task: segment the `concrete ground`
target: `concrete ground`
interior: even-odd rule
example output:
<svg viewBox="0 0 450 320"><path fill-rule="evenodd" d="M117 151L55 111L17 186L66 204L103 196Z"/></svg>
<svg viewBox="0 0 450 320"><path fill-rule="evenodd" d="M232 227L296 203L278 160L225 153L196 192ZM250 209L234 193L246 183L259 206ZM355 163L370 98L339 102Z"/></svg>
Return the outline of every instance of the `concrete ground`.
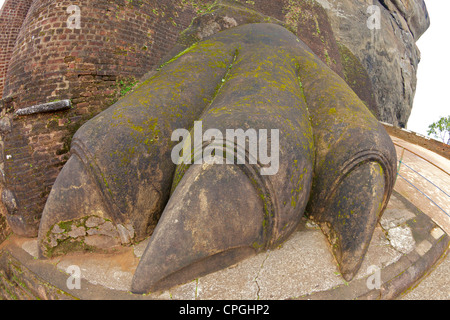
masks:
<svg viewBox="0 0 450 320"><path fill-rule="evenodd" d="M443 261L437 264L429 273L418 285L401 297L401 300L450 300L450 282L449 278L450 266L450 255L447 254Z"/></svg>

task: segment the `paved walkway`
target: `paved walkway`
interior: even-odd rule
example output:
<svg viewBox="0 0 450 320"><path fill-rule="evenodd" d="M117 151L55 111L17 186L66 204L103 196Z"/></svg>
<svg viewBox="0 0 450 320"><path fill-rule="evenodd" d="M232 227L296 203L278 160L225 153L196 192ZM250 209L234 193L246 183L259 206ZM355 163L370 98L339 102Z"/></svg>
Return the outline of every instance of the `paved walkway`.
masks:
<svg viewBox="0 0 450 320"><path fill-rule="evenodd" d="M429 271L429 274L415 287L404 295L400 300L450 300L450 281L449 277L450 269L450 254L447 254L444 260Z"/></svg>
<svg viewBox="0 0 450 320"><path fill-rule="evenodd" d="M450 161L439 155L426 149L396 137L391 137L395 144L399 161L403 155L399 173L400 175L409 181L409 183L400 177L397 181L395 189L397 191L409 200L418 208L424 212L449 235L450 233ZM403 297L403 299L450 299L450 254L443 261L430 271L429 275L413 290ZM427 196L431 198L435 203L434 205Z"/></svg>
<svg viewBox="0 0 450 320"><path fill-rule="evenodd" d="M437 154L426 149L403 140L396 137L392 137L393 142L395 143L398 156L398 160L402 160L397 181L394 189L409 200L418 208L428 215L450 235L450 161Z"/></svg>

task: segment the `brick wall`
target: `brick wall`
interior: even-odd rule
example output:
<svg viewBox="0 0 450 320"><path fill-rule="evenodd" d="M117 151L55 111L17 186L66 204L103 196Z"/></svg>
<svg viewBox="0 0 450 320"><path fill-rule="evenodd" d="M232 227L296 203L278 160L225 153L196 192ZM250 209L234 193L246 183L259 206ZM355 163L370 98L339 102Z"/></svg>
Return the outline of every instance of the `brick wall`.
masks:
<svg viewBox="0 0 450 320"><path fill-rule="evenodd" d="M449 160L450 160L450 146L442 142L432 138L427 137L418 133L414 132L401 128L399 128L387 123L383 123L384 126L389 135L397 137L406 141L422 147L436 153Z"/></svg>
<svg viewBox="0 0 450 320"><path fill-rule="evenodd" d="M9 63L18 34L31 4L32 0L6 0L3 5L0 12L0 99L2 98L4 83Z"/></svg>
<svg viewBox="0 0 450 320"><path fill-rule="evenodd" d="M138 79L151 69L174 44L180 31L188 26L195 14L195 9L182 1L159 0L143 1L114 0L82 0L74 1L35 0L31 6L18 37L5 84L4 97L9 99L2 108L10 125L3 140L4 170L7 194L3 196L9 204L7 219L15 234L36 237L41 213L51 187L61 168L68 159L71 137L82 124L112 104ZM54 101L61 99L70 99L73 105L70 110L24 116L13 115L15 111L38 104ZM67 27L67 20L71 14L66 11L71 4L80 7L81 29L71 29Z"/></svg>

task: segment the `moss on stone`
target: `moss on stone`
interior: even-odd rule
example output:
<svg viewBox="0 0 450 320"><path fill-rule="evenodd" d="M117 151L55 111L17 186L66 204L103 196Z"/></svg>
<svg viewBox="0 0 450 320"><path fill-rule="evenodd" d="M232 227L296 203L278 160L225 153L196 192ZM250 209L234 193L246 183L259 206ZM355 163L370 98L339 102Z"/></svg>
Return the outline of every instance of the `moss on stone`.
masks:
<svg viewBox="0 0 450 320"><path fill-rule="evenodd" d="M344 79L346 82L358 96L375 117L378 118L380 117L377 105L375 101L373 88L372 87L372 83L366 70L357 57L343 44L338 42L338 46L341 59L343 67Z"/></svg>

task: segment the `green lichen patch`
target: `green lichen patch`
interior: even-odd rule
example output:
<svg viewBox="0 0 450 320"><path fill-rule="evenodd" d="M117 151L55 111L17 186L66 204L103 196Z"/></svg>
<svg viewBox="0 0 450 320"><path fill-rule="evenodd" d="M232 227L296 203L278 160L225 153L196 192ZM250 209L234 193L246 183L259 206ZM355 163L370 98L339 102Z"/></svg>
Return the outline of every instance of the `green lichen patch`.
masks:
<svg viewBox="0 0 450 320"><path fill-rule="evenodd" d="M342 67L336 41L333 30L326 11L322 6L315 1L309 0L300 1L294 0L287 0L284 8L286 28L296 35L311 48L314 53L334 71L342 77Z"/></svg>

